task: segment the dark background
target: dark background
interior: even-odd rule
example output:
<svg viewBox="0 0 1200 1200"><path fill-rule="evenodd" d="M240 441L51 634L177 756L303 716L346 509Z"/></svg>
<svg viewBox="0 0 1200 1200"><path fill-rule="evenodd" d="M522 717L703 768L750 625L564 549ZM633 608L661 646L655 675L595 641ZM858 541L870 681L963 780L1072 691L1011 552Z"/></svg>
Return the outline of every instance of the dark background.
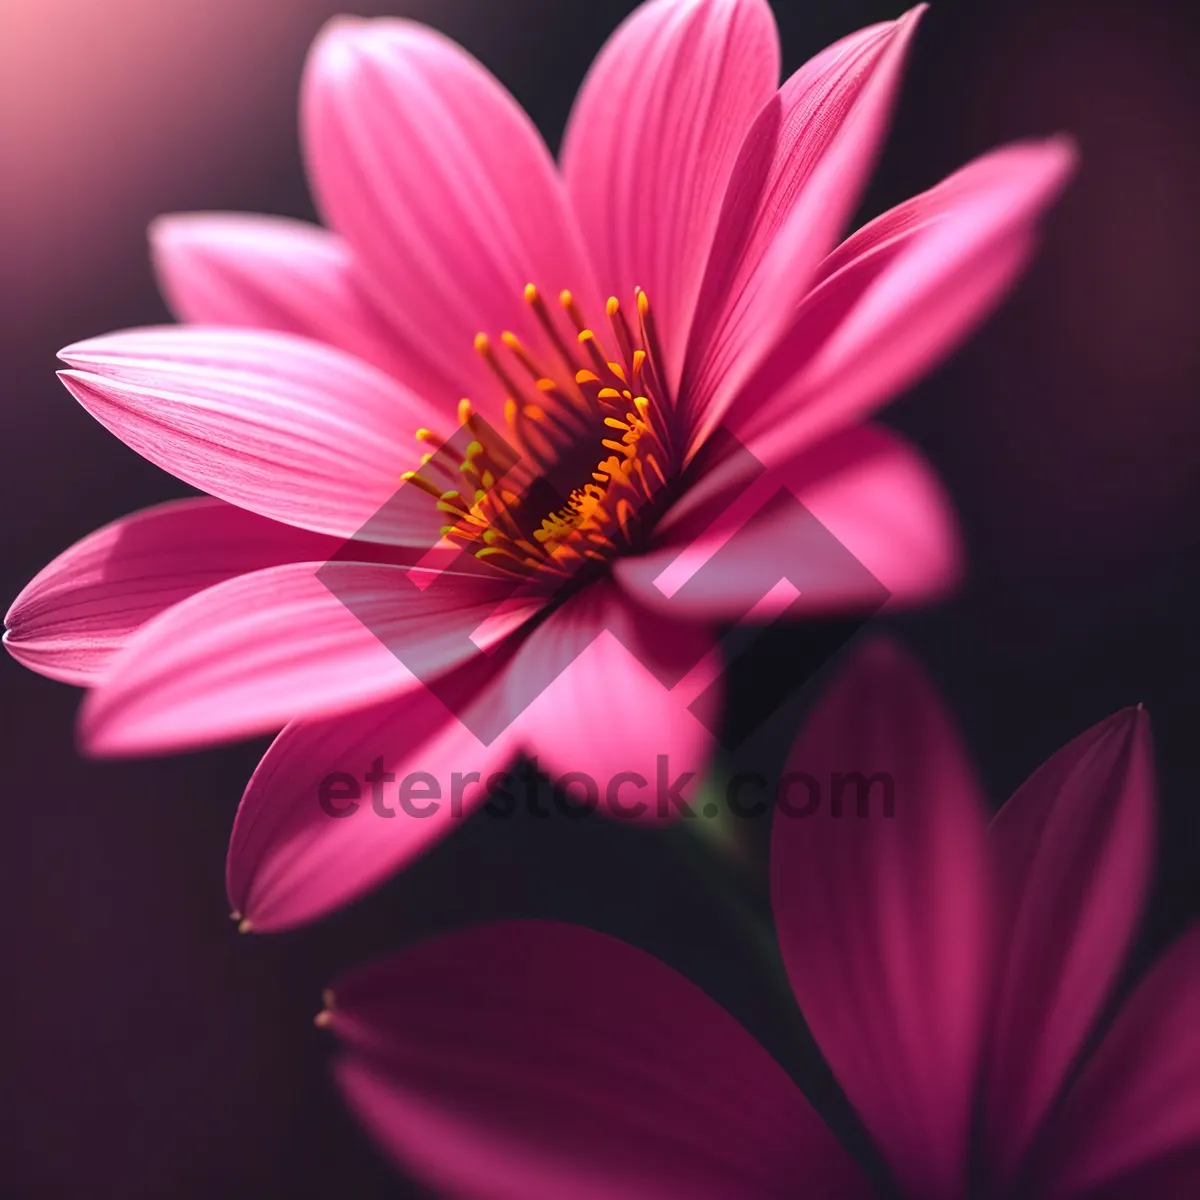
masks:
<svg viewBox="0 0 1200 1200"><path fill-rule="evenodd" d="M965 350L887 413L931 456L959 507L970 548L970 583L954 603L887 623L923 656L954 709L995 803L1059 745L1119 707L1143 701L1153 717L1161 776L1162 845L1160 881L1134 971L1196 914L1200 850L1196 615L1200 594L1200 363L1196 346L1197 40L1190 17L1164 0L941 2L925 18L890 144L865 215L923 188L974 155L1005 139L1069 130L1081 141L1084 168L1050 224L1045 252L1009 304ZM144 763L86 763L72 746L77 694L1 660L0 799L0 1194L17 1197L410 1196L342 1110L327 1075L328 1041L311 1026L322 987L348 967L433 930L496 914L552 915L580 921L647 947L691 976L745 1021L837 1116L836 1100L803 1052L739 922L722 908L668 838L599 821L474 820L383 891L319 926L281 937L238 937L227 918L222 869L230 819L263 743ZM167 319L148 268L143 229L162 210L228 208L311 216L296 145L295 100L304 50L336 0L1 0L0 5L0 429L4 604L54 554L105 521L184 490L117 442L73 403L53 378L57 348L92 333ZM359 4L353 11L419 15L461 40L501 76L556 144L576 85L610 27L632 6L620 0L455 0ZM776 0L788 71L835 37L900 10L865 0ZM814 645L837 629L773 634L781 677L800 676Z"/></svg>

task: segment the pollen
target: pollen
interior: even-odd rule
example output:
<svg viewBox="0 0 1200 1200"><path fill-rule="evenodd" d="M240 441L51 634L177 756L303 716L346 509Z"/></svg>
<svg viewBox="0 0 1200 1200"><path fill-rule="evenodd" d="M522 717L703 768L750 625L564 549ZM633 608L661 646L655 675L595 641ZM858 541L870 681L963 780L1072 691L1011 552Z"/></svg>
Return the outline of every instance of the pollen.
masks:
<svg viewBox="0 0 1200 1200"><path fill-rule="evenodd" d="M668 405L657 364L662 362L650 299L640 287L634 291L631 321L616 296L605 304L606 329L589 325L574 293L565 289L549 304L534 282L524 288L524 301L535 319L537 347L510 330L477 333L473 346L497 385L499 403L486 409L503 413L502 431L492 429L466 398L458 406L459 427L472 439L468 443L422 427L414 436L424 452L417 467L403 473L402 480L415 484L449 521L440 528L443 538L501 572L533 580L561 580L631 549L666 500L675 464Z"/></svg>

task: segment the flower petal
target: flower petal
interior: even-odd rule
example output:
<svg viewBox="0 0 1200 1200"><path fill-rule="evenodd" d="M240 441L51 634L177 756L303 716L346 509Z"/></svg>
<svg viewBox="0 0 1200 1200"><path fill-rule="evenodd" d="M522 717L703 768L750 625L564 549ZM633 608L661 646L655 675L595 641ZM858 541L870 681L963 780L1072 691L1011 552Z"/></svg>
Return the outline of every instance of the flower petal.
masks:
<svg viewBox="0 0 1200 1200"><path fill-rule="evenodd" d="M420 459L414 433L421 426L438 427L437 412L393 380L356 358L306 339L270 332L173 326L122 332L71 345L59 355L74 369L60 373L68 389L93 416L140 454L190 484L238 506L297 527L348 538L398 495L401 473ZM418 506L429 527L409 528L398 510L392 522L373 522L373 540L431 546L437 541L430 504Z"/></svg>
<svg viewBox="0 0 1200 1200"><path fill-rule="evenodd" d="M507 712L516 715L512 728L529 754L577 800L619 819L674 819L695 798L714 749L720 711L720 659L711 632L699 624L659 616L639 608L607 580L594 583L555 611L521 647L507 676Z"/></svg>
<svg viewBox="0 0 1200 1200"><path fill-rule="evenodd" d="M568 191L594 255L604 289L624 301L641 285L652 299L670 389L679 381L686 341L726 187L743 140L757 114L779 86L780 54L774 18L765 0L654 0L637 8L602 49L579 94L564 139L562 162Z"/></svg>
<svg viewBox="0 0 1200 1200"><path fill-rule="evenodd" d="M1101 1044L1046 1127L1039 1145L1043 1152L1033 1180L1036 1196L1120 1200L1195 1195L1200 1181L1200 1028L1195 1017L1200 1010L1200 926L1193 925L1155 966L1122 1009Z"/></svg>
<svg viewBox="0 0 1200 1200"><path fill-rule="evenodd" d="M742 147L724 203L693 326L681 395L696 446L717 425L738 389L788 325L793 310L808 290L816 270L853 214L881 143L909 43L925 6L918 6L899 20L870 27L837 42L795 73L761 112Z"/></svg>
<svg viewBox="0 0 1200 1200"><path fill-rule="evenodd" d="M523 293L530 281L551 297L569 288L587 312L600 314L591 266L552 157L531 122L504 88L470 55L437 32L406 20L332 20L313 46L303 86L301 122L312 186L322 213L353 249L368 286L397 331L401 353L427 373L429 397L452 404L466 394L492 419L502 411L503 393L472 347L476 333L512 330L541 358L550 347Z"/></svg>
<svg viewBox="0 0 1200 1200"><path fill-rule="evenodd" d="M972 1104L990 991L991 929L984 807L965 754L932 687L906 658L891 646L877 642L860 652L809 720L790 757L772 834L771 879L776 924L789 977L810 1029L848 1097L873 1134L906 1194L945 1198L964 1195ZM853 811L843 804L847 785L856 795Z"/></svg>
<svg viewBox="0 0 1200 1200"><path fill-rule="evenodd" d="M1150 886L1155 835L1153 767L1149 720L1141 709L1129 709L1104 721L1059 751L1015 793L993 822L992 839L1002 901L1002 955L986 1101L992 1168L999 1179L1011 1178L1094 1023L1131 943Z"/></svg>
<svg viewBox="0 0 1200 1200"><path fill-rule="evenodd" d="M739 1024L689 981L642 951L598 933L554 922L524 921L480 926L418 945L347 979L333 990L331 1028L350 1052L337 1071L343 1091L370 1132L399 1163L439 1190L514 1200L643 1200L870 1196L867 1183L785 1073Z"/></svg>
<svg viewBox="0 0 1200 1200"><path fill-rule="evenodd" d="M619 561L614 574L643 604L684 616L725 620L745 618L754 608L755 618L828 612L873 610L886 601L920 601L945 593L959 578L961 558L957 529L948 500L920 454L901 439L877 426L860 426L833 435L779 470L754 479L755 462L729 486L670 525L661 543L649 553ZM780 609L763 608L759 603L769 596L777 596ZM800 593L772 591L785 578Z"/></svg>
<svg viewBox="0 0 1200 1200"><path fill-rule="evenodd" d="M44 675L82 687L98 683L112 657L141 625L172 605L227 578L282 563L331 557L341 547L341 541L282 525L208 497L168 502L122 518L88 535L53 560L24 588L7 613L4 645L19 662Z"/></svg>
<svg viewBox="0 0 1200 1200"><path fill-rule="evenodd" d="M910 237L951 214L963 203L1012 188L1035 193L1044 186L1053 195L1054 187L1064 184L1077 163L1077 152L1071 140L1063 135L1044 139L1013 142L984 153L950 174L934 186L880 214L845 238L821 264L816 282L820 285L854 263L858 269L877 261L888 262L893 254L903 249Z"/></svg>
<svg viewBox="0 0 1200 1200"><path fill-rule="evenodd" d="M212 213L173 214L157 218L150 226L152 258L162 292L180 320L198 324L243 326L296 334L331 344L397 377L419 392L424 380L412 373L397 347L395 335L359 285L348 246L334 234L305 222L260 214Z"/></svg>
<svg viewBox="0 0 1200 1200"><path fill-rule="evenodd" d="M1037 221L1063 188L1075 164L1074 149L1064 138L1011 147L977 160L935 188L884 215L843 244L823 265L824 278L796 313L790 326L727 415L728 426L765 462L772 462L861 415L910 385L966 337L1004 296L1032 253Z"/></svg>
<svg viewBox="0 0 1200 1200"><path fill-rule="evenodd" d="M105 755L157 753L269 732L300 716L327 716L410 690L482 652L481 645L495 644L529 615L530 608L514 609L502 620L494 619L497 609L510 598L511 584L482 577L350 562L308 562L266 569L225 581L178 604L144 626L115 659L103 684L87 697L80 716L81 739L91 753ZM475 633L491 617L487 636Z"/></svg>
<svg viewBox="0 0 1200 1200"><path fill-rule="evenodd" d="M504 666L481 656L447 679L436 695L425 687L354 712L324 720L294 720L274 741L249 782L234 825L227 865L227 889L232 906L257 932L289 928L325 914L355 898L429 848L483 802L490 774L501 771L513 754L510 741L502 737L486 746L452 711L461 703L489 703L488 684Z"/></svg>

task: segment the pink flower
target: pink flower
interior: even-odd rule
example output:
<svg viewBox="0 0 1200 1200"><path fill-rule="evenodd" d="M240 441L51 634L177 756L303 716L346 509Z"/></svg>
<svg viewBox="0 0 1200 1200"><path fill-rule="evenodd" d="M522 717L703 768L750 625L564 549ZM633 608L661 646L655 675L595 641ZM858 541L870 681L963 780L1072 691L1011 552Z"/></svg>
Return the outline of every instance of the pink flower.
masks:
<svg viewBox="0 0 1200 1200"><path fill-rule="evenodd" d="M991 823L963 751L929 683L896 650L876 644L837 681L793 748L789 805L776 813L770 867L776 926L788 976L809 1029L905 1196L927 1200L966 1197L1179 1197L1200 1194L1200 928L1193 925L1142 981L1106 1029L1100 1016L1136 928L1150 880L1154 825L1150 724L1141 709L1120 712L1074 740L1032 775ZM351 1052L337 1066L341 1086L367 1127L401 1163L453 1195L558 1199L870 1196L875 1190L783 1070L733 1018L686 979L642 951L585 929L549 922L520 921L474 928L425 943L360 972L337 987L318 1023L330 1025ZM890 818L882 779L866 791L868 809L834 811L831 791L807 820L798 816L817 794L799 772L828 788L834 772L889 773L894 785Z"/></svg>
<svg viewBox="0 0 1200 1200"><path fill-rule="evenodd" d="M98 531L53 562L21 594L7 617L7 648L34 670L93 689L81 710L80 740L94 754L160 753L284 728L248 786L230 848L231 900L258 929L296 924L354 897L445 833L450 818L331 821L315 800L327 772L444 773L487 778L523 749L551 771L652 774L661 754L678 770L703 762L712 739L686 701L716 694L710 683L713 623L774 612L762 579L811 513L847 553L811 559L793 612L850 609L875 602L881 584L899 601L940 594L958 574L956 533L941 491L916 451L862 419L946 354L1003 296L1030 256L1040 216L1065 183L1074 154L1063 140L1015 145L986 156L836 245L875 158L919 11L843 39L778 87L779 45L767 0L651 0L622 26L598 59L576 102L559 171L529 121L490 73L441 35L410 22L335 20L316 41L304 81L301 117L309 174L329 231L264 216L194 215L160 219L151 236L163 288L187 326L121 332L66 348L65 386L126 444L210 497L159 506ZM446 543L478 552L466 570L422 557L445 526ZM486 745L467 727L498 713L516 718ZM804 505L763 510L751 529L745 521L784 487ZM692 573L721 546L737 548L723 572ZM520 601L496 612L515 575L528 580ZM725 454L713 432L734 435L752 454ZM483 787L471 786L458 810L481 803ZM499 485L509 446L522 460ZM754 459L770 470L750 488Z"/></svg>

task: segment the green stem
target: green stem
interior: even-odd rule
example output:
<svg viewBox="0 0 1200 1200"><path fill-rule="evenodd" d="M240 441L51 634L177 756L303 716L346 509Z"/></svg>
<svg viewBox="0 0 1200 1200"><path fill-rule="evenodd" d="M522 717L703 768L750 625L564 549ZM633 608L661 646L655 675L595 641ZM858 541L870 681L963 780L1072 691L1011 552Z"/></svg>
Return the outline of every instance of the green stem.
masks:
<svg viewBox="0 0 1200 1200"><path fill-rule="evenodd" d="M783 963L772 921L747 896L747 886L751 881L750 863L743 856L732 856L710 837L706 837L698 827L702 822L690 821L675 831L669 840L680 857L734 921L762 964L773 987L785 1000L789 1008L795 1010L795 999Z"/></svg>

